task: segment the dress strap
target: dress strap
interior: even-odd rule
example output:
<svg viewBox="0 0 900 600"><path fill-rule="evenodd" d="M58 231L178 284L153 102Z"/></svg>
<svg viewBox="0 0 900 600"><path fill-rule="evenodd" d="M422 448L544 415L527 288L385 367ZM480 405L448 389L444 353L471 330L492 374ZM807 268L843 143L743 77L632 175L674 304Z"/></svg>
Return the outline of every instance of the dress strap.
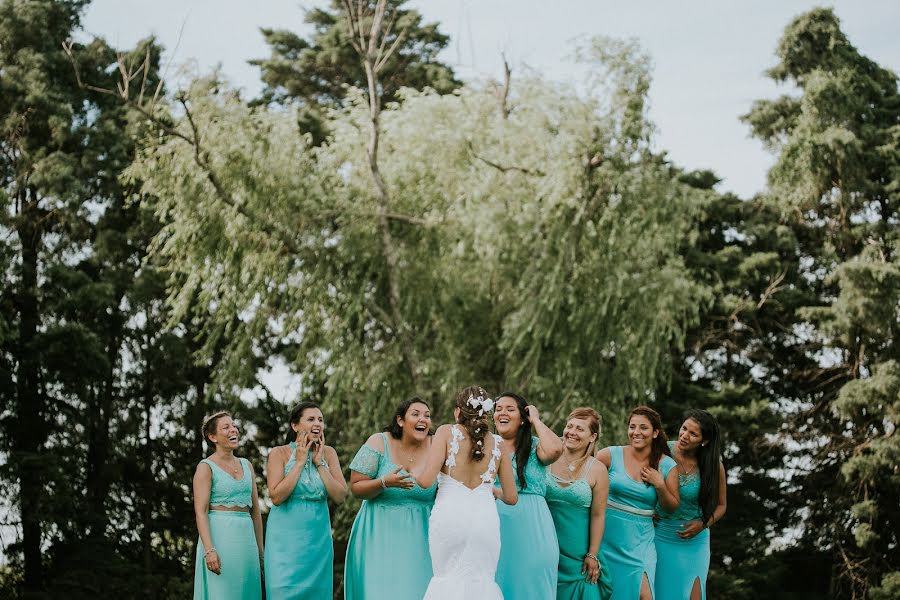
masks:
<svg viewBox="0 0 900 600"><path fill-rule="evenodd" d="M491 482L494 480L497 469L497 460L501 457L500 438L497 434L493 434L494 440L494 448L493 448L487 470L482 474L481 478L482 482L487 483Z"/></svg>
<svg viewBox="0 0 900 600"><path fill-rule="evenodd" d="M387 436L385 432L381 432L380 434L382 438L384 449L384 455L387 462L390 463L391 461L389 446Z"/></svg>
<svg viewBox="0 0 900 600"><path fill-rule="evenodd" d="M587 475L590 471L597 459L593 456L591 456L583 467L582 467L580 479L585 479Z"/></svg>
<svg viewBox="0 0 900 600"><path fill-rule="evenodd" d="M451 438L449 443L450 447L444 464L449 468L456 466L456 457L459 451L459 441L465 438L457 423L451 426Z"/></svg>

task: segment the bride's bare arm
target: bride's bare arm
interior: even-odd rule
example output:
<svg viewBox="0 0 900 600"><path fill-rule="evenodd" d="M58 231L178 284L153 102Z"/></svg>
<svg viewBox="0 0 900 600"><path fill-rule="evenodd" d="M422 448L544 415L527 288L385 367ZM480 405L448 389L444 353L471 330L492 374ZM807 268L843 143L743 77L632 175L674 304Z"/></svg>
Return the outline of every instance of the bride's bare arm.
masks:
<svg viewBox="0 0 900 600"><path fill-rule="evenodd" d="M426 460L421 466L413 470L412 475L416 480L419 486L427 489L433 484L445 461L447 444L450 434L450 425L442 425L437 430L432 441Z"/></svg>
<svg viewBox="0 0 900 600"><path fill-rule="evenodd" d="M510 456L504 452L501 457L500 465L498 470L498 474L501 486L501 493L499 496L500 500L509 505L513 505L517 503L518 493L515 482Z"/></svg>

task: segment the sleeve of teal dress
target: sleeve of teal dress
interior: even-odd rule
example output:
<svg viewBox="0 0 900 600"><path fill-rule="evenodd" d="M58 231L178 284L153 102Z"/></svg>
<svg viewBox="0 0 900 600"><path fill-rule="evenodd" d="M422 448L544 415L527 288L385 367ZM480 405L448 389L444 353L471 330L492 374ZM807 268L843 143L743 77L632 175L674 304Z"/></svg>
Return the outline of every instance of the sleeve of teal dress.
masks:
<svg viewBox="0 0 900 600"><path fill-rule="evenodd" d="M676 466L676 463L674 459L668 456L663 456L660 462L660 471L664 479L667 477L672 468Z"/></svg>
<svg viewBox="0 0 900 600"><path fill-rule="evenodd" d="M378 473L381 460L383 459L383 454L364 444L359 450L349 465L349 469L372 478Z"/></svg>

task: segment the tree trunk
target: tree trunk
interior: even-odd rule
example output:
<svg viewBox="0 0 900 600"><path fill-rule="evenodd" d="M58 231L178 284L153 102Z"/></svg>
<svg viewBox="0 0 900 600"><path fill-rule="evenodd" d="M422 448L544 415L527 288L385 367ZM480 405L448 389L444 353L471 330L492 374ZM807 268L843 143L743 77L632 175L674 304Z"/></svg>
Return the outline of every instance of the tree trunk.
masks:
<svg viewBox="0 0 900 600"><path fill-rule="evenodd" d="M40 517L43 493L41 452L45 426L43 417L45 401L40 388L40 354L37 344L40 316L38 289L38 267L39 253L42 243L42 233L36 192L24 189L18 192L19 215L15 223L21 246L21 280L17 296L18 322L18 363L16 373L17 426L14 436L14 450L18 457L20 488L19 506L21 515L24 556L24 581L26 597L39 594L42 588L41 525Z"/></svg>

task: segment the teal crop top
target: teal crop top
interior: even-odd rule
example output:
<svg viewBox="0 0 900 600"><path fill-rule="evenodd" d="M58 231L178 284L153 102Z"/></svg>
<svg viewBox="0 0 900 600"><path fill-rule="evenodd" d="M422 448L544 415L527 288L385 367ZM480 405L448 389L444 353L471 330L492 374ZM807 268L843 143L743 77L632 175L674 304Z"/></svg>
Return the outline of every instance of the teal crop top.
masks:
<svg viewBox="0 0 900 600"><path fill-rule="evenodd" d="M212 481L209 504L211 506L236 507L251 507L253 484L251 478L251 470L249 462L246 458L239 458L243 473L243 477L238 481L210 459L204 459L200 462L207 464L210 468L212 473Z"/></svg>

